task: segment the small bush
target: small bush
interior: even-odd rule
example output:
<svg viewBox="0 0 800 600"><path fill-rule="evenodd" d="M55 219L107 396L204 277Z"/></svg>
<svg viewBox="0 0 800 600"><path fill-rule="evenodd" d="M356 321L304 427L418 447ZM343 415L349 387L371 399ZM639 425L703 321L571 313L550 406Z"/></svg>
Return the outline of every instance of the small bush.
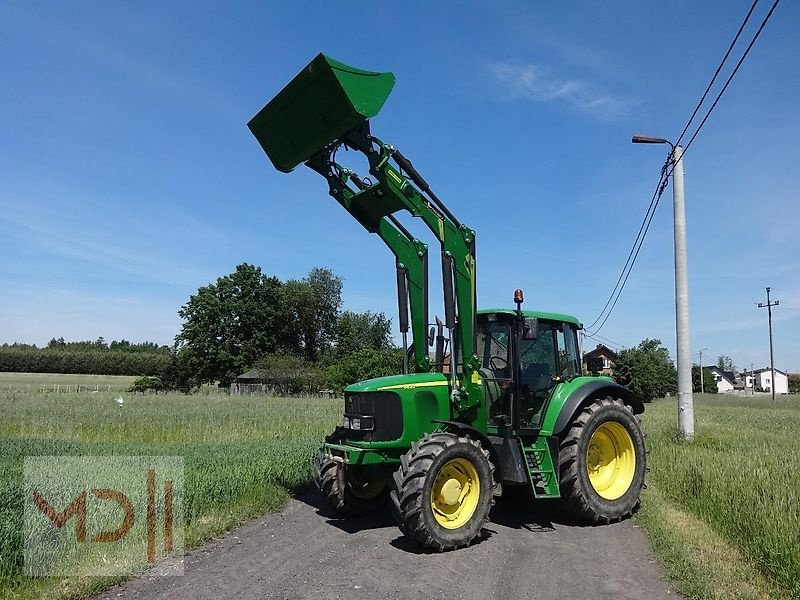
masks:
<svg viewBox="0 0 800 600"><path fill-rule="evenodd" d="M135 393L158 392L164 389L163 383L160 377L154 376L143 376L136 379L128 390L128 392Z"/></svg>
<svg viewBox="0 0 800 600"><path fill-rule="evenodd" d="M337 392L342 392L346 386L362 380L402 373L403 363L403 351L399 349L376 350L370 349L364 349L344 357L326 368L324 372L324 381L326 386Z"/></svg>

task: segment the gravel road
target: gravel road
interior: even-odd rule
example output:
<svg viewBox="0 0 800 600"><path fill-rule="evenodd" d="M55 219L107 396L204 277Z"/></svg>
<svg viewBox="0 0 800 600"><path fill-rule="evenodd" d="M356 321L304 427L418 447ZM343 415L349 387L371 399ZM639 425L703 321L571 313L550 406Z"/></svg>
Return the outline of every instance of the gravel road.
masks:
<svg viewBox="0 0 800 600"><path fill-rule="evenodd" d="M563 522L556 512L521 499L501 502L493 509L492 518L481 539L468 548L443 554L421 552L403 538L389 515L353 520L335 519L313 491L291 500L281 513L265 515L187 554L183 577L139 577L97 596L95 600L144 599L197 600L217 598L256 599L423 599L436 598L461 599L596 599L608 600L677 598L654 559L644 533L630 521L602 527L583 527Z"/></svg>

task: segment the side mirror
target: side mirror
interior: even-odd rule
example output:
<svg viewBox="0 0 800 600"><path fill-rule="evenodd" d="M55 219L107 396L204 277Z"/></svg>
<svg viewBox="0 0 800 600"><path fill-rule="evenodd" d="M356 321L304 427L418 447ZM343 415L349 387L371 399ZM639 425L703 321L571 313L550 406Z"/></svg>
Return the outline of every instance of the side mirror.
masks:
<svg viewBox="0 0 800 600"><path fill-rule="evenodd" d="M428 346L431 347L433 346L435 337L435 327L431 326L428 333L427 342Z"/></svg>
<svg viewBox="0 0 800 600"><path fill-rule="evenodd" d="M522 340L536 340L539 335L539 323L537 318L525 318L523 323Z"/></svg>

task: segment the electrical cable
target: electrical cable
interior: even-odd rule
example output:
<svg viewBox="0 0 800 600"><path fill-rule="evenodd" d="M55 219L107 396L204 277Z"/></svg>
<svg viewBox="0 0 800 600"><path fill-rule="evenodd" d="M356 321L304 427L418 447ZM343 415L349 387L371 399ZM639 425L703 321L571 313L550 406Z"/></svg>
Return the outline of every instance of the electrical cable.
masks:
<svg viewBox="0 0 800 600"><path fill-rule="evenodd" d="M668 176L666 177L662 174L654 199L654 204L653 209L649 214L643 233L624 278L609 309L599 326L593 331L589 331L588 334L595 335L600 331L613 311L626 284L640 251L661 198L668 182Z"/></svg>
<svg viewBox="0 0 800 600"><path fill-rule="evenodd" d="M680 135L674 145L679 145L694 119L705 100L710 90L717 78L733 49L749 19L760 0L754 0L754 1L727 50L706 88Z"/></svg>
<svg viewBox="0 0 800 600"><path fill-rule="evenodd" d="M705 124L721 98L722 97L760 35L781 0L775 0L769 11L765 17L742 55L723 86L687 144L683 150L681 156L685 155L688 150ZM674 169L674 163L668 174L668 177Z"/></svg>
<svg viewBox="0 0 800 600"><path fill-rule="evenodd" d="M654 210L654 206L665 179L665 175L670 158L669 157L662 167L660 179L657 185L634 242L623 267L612 291L603 308L598 316L590 325L585 328L590 333L595 324L602 319L605 312L614 297L629 266L634 252L638 253L637 246L642 240L642 234L648 222L648 218L652 218L651 214Z"/></svg>
<svg viewBox="0 0 800 600"><path fill-rule="evenodd" d="M631 250L609 298L595 321L587 329L587 337L592 337L600 331L613 311L630 274L645 238L656 209L667 183L675 168L675 164L670 157L662 168L661 177ZM724 94L781 0L775 0L762 22L720 91L698 126L681 154L681 158L686 154ZM675 145L680 143L694 119L740 36L759 0L754 0L752 5L701 98L694 110ZM595 331L590 330L602 317L602 321Z"/></svg>

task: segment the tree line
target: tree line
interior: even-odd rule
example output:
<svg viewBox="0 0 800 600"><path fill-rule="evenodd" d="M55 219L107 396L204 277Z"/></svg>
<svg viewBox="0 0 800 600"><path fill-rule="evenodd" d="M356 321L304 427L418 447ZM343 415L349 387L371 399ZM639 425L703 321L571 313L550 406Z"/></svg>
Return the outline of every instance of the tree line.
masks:
<svg viewBox="0 0 800 600"><path fill-rule="evenodd" d="M402 352L394 346L391 336L391 320L382 313L348 311L342 308L342 279L326 268L314 268L302 279L281 280L262 272L259 266L239 264L234 271L197 290L179 310L183 323L172 347L147 341L134 343L124 340L67 341L62 337L51 339L45 347L18 343L0 345L0 371L148 376L135 389L178 389L187 391L205 384L216 384L226 388L237 376L253 368L258 369L272 387L285 393L313 392L325 388L340 390L349 383L368 377L400 372L402 365Z"/></svg>

